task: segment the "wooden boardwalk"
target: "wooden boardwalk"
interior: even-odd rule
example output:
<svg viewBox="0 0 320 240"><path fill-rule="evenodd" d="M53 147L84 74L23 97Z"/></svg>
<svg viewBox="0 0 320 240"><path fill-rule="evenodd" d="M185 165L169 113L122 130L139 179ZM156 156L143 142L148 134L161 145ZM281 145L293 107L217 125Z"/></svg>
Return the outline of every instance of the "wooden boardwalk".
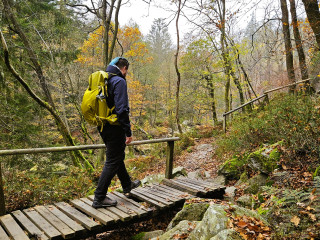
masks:
<svg viewBox="0 0 320 240"><path fill-rule="evenodd" d="M198 180L186 178L179 178L175 179L166 179L160 184L138 188L131 191L131 198L127 198L122 194L118 192L112 192L107 195L118 202L117 206L105 208L95 209L91 207L93 196L71 200L70 203L60 202L53 205L38 206L20 211L15 211L0 218L0 240L13 239L21 240L28 239L79 239L97 233L121 227L123 225L146 220L154 216L163 210L184 203L185 199L197 197L222 198L225 188L224 186Z"/></svg>

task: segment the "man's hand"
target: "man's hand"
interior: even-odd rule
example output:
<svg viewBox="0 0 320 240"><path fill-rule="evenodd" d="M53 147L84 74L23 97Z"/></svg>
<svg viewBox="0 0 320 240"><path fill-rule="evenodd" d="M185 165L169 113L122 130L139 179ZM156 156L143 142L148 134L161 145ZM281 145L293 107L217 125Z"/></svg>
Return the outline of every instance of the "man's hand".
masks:
<svg viewBox="0 0 320 240"><path fill-rule="evenodd" d="M126 137L126 142L124 143L129 144L131 141L132 143L133 138L131 137Z"/></svg>

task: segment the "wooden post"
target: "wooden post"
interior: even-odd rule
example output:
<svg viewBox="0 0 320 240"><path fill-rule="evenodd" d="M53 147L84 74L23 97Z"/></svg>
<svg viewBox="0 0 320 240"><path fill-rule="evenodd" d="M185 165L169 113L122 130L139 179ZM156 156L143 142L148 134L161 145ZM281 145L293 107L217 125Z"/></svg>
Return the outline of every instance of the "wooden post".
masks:
<svg viewBox="0 0 320 240"><path fill-rule="evenodd" d="M170 179L172 178L173 162L174 145L174 141L168 141L167 144L167 148L166 165L165 178Z"/></svg>
<svg viewBox="0 0 320 240"><path fill-rule="evenodd" d="M227 130L227 125L226 127L227 123L227 116L225 115L224 114L223 127L225 134Z"/></svg>
<svg viewBox="0 0 320 240"><path fill-rule="evenodd" d="M1 162L0 164L0 216L6 215L5 214L6 210L5 209L5 201L3 187L2 175Z"/></svg>

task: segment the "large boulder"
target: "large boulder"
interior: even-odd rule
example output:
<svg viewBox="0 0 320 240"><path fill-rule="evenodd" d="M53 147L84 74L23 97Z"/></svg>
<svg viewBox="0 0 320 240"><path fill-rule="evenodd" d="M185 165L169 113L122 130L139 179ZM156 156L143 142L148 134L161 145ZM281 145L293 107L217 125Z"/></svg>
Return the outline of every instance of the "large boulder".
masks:
<svg viewBox="0 0 320 240"><path fill-rule="evenodd" d="M226 213L225 210L226 207L221 205L215 204L214 204L209 207L204 215L202 220L195 228L190 234L188 239L193 240L208 240L216 235L221 231L227 228L228 218Z"/></svg>
<svg viewBox="0 0 320 240"><path fill-rule="evenodd" d="M184 220L180 222L175 227L166 232L157 239L161 240L180 239L185 239L196 227L199 222L195 221L192 221Z"/></svg>
<svg viewBox="0 0 320 240"><path fill-rule="evenodd" d="M239 179L240 176L243 171L244 165L246 164L246 160L244 159L240 159L236 157L229 160L228 160L223 164L222 165L218 171L218 174L221 175L225 176L228 179Z"/></svg>
<svg viewBox="0 0 320 240"><path fill-rule="evenodd" d="M274 144L260 149L250 154L249 155L247 159L248 163L248 166L253 170L257 172L259 171L262 173L268 174L272 172L277 166L278 161L279 163L280 157L280 153L277 147L283 142L279 142Z"/></svg>
<svg viewBox="0 0 320 240"><path fill-rule="evenodd" d="M205 213L209 206L209 204L207 203L200 203L196 204L188 204L184 206L182 210L178 212L174 218L172 219L167 228L167 232L168 231L177 225L178 225L178 223L184 220L195 221L201 221Z"/></svg>
<svg viewBox="0 0 320 240"><path fill-rule="evenodd" d="M243 239L235 230L231 229L225 229L220 232L215 236L210 239L211 240L243 240Z"/></svg>

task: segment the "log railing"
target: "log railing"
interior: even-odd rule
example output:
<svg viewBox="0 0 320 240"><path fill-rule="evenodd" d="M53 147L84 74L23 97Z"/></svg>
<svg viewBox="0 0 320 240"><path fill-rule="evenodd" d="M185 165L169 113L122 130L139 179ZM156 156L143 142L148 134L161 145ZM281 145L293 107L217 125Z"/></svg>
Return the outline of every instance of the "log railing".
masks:
<svg viewBox="0 0 320 240"><path fill-rule="evenodd" d="M83 145L75 146L53 147L44 148L22 149L0 150L0 156L16 155L33 154L43 153L62 152L78 150L98 149L102 149L106 147L105 144L96 144L94 145ZM131 146L147 144L167 142L166 166L165 175L166 178L171 179L172 177L173 164L174 142L179 140L179 137L174 137L170 138L154 139L148 140L134 141L126 146ZM3 188L1 164L0 165L0 216L5 215L5 200Z"/></svg>
<svg viewBox="0 0 320 240"><path fill-rule="evenodd" d="M232 113L241 109L250 104L252 104L256 101L260 100L261 98L265 98L265 102L269 102L269 94L272 92L276 91L293 86L295 86L298 84L304 83L309 81L312 79L307 79L300 81L290 84L275 88L264 92L263 95L260 96L238 107L223 114L223 126L225 133L227 130L227 116Z"/></svg>

